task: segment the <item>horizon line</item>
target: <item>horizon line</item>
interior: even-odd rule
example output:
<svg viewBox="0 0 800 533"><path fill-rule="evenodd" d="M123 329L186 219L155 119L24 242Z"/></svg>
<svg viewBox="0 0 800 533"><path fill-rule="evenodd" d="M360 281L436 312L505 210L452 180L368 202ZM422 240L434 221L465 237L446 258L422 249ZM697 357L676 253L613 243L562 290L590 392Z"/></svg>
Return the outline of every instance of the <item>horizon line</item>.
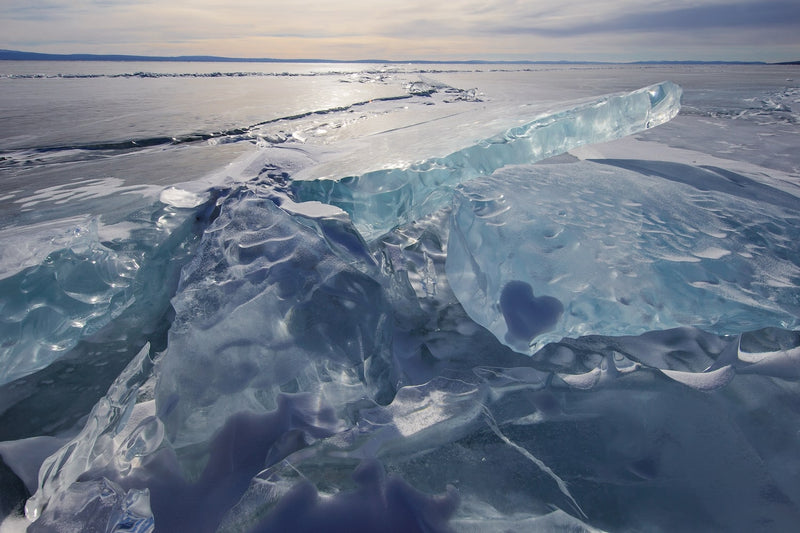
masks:
<svg viewBox="0 0 800 533"><path fill-rule="evenodd" d="M420 64L726 64L779 65L800 64L800 61L775 62L734 60L648 60L626 61L568 60L480 60L476 59L466 60L443 60L421 59L412 60L362 59L353 59L349 60L317 58L245 58L205 55L160 56L125 54L59 54L0 49L0 60L57 61L140 61L163 62L218 62L261 63L332 63L336 64L355 63Z"/></svg>

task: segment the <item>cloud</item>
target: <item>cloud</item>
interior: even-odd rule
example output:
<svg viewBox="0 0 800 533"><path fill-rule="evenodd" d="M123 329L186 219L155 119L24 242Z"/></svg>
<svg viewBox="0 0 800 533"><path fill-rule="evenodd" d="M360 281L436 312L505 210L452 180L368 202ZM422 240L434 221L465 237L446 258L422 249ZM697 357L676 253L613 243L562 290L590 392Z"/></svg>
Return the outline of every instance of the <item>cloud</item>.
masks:
<svg viewBox="0 0 800 533"><path fill-rule="evenodd" d="M10 21L31 20L40 20L38 21L53 20L59 18L61 13L65 7L63 4L55 2L11 2L0 10L2 18Z"/></svg>
<svg viewBox="0 0 800 533"><path fill-rule="evenodd" d="M153 0L2 0L0 7L0 48L24 48L32 51L182 55L205 54L251 57L322 57L341 59L380 57L391 59L553 58L627 60L645 57L661 59L735 58L730 55L733 45L754 46L747 58L785 59L800 42L800 4L795 0L610 0L601 3L594 0L452 0L443 3L426 0L290 0L183 0L164 2ZM681 43L680 57L670 56ZM773 48L754 48L769 42Z"/></svg>
<svg viewBox="0 0 800 533"><path fill-rule="evenodd" d="M491 28L494 33L525 33L553 37L569 37L602 33L627 32L645 33L650 32L695 32L700 30L717 29L735 30L744 28L765 31L776 27L797 29L800 25L800 3L793 2L761 0L743 3L706 5L673 8L635 12L609 16L603 19L575 23L568 20L559 25L543 26L534 23L530 25L508 25Z"/></svg>

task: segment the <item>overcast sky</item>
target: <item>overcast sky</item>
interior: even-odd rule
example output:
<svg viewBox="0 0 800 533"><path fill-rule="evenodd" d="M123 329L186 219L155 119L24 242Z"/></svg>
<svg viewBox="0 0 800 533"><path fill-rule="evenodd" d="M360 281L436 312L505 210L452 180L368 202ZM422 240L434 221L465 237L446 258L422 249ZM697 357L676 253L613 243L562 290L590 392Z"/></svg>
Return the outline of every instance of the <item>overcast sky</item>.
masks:
<svg viewBox="0 0 800 533"><path fill-rule="evenodd" d="M0 0L0 48L49 53L113 53L147 55L211 55L246 57L413 60L418 59L449 60L485 59L576 60L626 61L645 60L748 60L781 61L800 59L800 0L367 0L140 0Z"/></svg>

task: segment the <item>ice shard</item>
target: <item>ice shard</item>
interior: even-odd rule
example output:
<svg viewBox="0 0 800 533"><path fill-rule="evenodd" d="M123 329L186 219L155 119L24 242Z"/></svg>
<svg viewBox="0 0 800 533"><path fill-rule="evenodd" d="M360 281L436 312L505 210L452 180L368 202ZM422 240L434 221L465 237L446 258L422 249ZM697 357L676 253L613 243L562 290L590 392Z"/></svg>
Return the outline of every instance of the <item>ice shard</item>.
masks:
<svg viewBox="0 0 800 533"><path fill-rule="evenodd" d="M585 144L609 141L667 122L679 112L682 90L677 84L666 81L630 93L610 95L558 112L541 116L529 122L442 157L421 161L404 168L389 168L334 180L322 179L294 182L293 186L299 200L315 200L336 205L349 213L356 227L367 240L374 239L403 223L417 219L441 207L449 200L453 187L475 177L489 175L505 165L528 163L556 155Z"/></svg>
<svg viewBox="0 0 800 533"><path fill-rule="evenodd" d="M342 405L344 398L364 396L369 386L379 387L370 374L387 349L380 336L385 334L387 306L379 283L364 273L377 269L357 235L328 216L290 215L275 204L267 191L244 188L228 196L216 221L207 229L194 260L184 268L178 292L172 303L177 315L169 334L169 347L159 365L159 378L154 395L169 438L176 448L205 444L232 414L243 411L264 412L274 409L280 392L311 392L335 405Z"/></svg>

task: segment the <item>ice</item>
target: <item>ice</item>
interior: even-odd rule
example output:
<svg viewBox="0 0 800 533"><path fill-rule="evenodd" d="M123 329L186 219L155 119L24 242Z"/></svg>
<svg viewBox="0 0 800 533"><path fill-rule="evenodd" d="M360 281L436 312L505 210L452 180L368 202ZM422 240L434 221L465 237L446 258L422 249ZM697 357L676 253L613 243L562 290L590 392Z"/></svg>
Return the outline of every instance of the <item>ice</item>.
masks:
<svg viewBox="0 0 800 533"><path fill-rule="evenodd" d="M499 369L478 365L469 384L439 378L420 386L402 388L391 405L356 411L354 428L320 441L261 472L224 523L223 531L251 531L253 517L266 516L292 524L308 511L305 504L293 514L281 511L303 493L302 501L314 501L316 486L318 502L335 503L333 496L353 489L349 475L363 457L378 456L388 470L428 494L440 494L452 483L462 501L450 525L456 530L479 523L488 531L501 531L510 524L547 523L589 531L594 528L581 520L584 512L597 529L638 529L655 522L668 530L697 526L698 514L710 513L704 524L721 524L723 528L768 519L776 531L796 518L796 472L781 472L779 442L759 431L758 413L767 403L778 406L782 386L762 380L748 384L731 381L725 394L713 398L670 381L657 370L620 373L588 392L560 383L549 373L525 367ZM678 368L707 366L718 348L710 335L673 331L647 336L614 340L597 338L593 348L639 354L666 348L671 352L664 364ZM592 342L571 344L578 366L591 364ZM691 520L681 513L659 514L666 500L695 511ZM759 453L778 453L768 464L761 463ZM573 516L549 516L554 505ZM735 501L758 501L758 507L730 505ZM751 391L760 390L760 399L746 406ZM734 422L723 413L739 412L743 416ZM624 367L620 352L610 358ZM780 415L798 416L787 406Z"/></svg>
<svg viewBox="0 0 800 533"><path fill-rule="evenodd" d="M149 495L147 491L130 490L126 492L116 484L106 479L76 483L71 485L58 495L58 498L51 502L47 515L26 528L30 533L56 531L86 531L86 524L103 524L105 532L112 533L132 532L137 533L152 533L154 529L154 522L149 506Z"/></svg>
<svg viewBox="0 0 800 533"><path fill-rule="evenodd" d="M365 227L348 205L294 193L320 184L293 181L318 154L313 135L302 148L288 140L279 148L253 144L258 155L224 171L220 182L177 185L97 242L112 252L140 257L131 304L96 333L83 337L105 356L119 337L136 354L83 422L58 437L1 443L0 479L17 506L28 489L29 531L223 531L493 531L790 530L800 519L800 469L797 465L800 334L786 329L798 327L797 197L768 179L715 167L626 159L579 160L569 155L532 166L533 141L561 143L548 154L591 139L551 134L561 128L599 125L588 118L629 108L639 116L649 108L651 88L566 110L546 124L535 121L494 143L478 144L437 161L493 154L485 176L463 166L471 182L442 181L441 209L424 194L380 222L386 228ZM81 343L69 352L79 374L75 387L101 387L81 361ZM408 90L419 92L474 99L476 92L455 93L439 82L423 81ZM25 387L44 392L21 379L0 388L1 406ZM59 379L67 372L56 362L28 381ZM681 96L676 86L661 83L667 101ZM477 104L436 100L434 106ZM30 419L46 415L19 407ZM24 416L0 415L16 424Z"/></svg>
<svg viewBox="0 0 800 533"><path fill-rule="evenodd" d="M202 195L173 186L165 189L160 193L159 200L163 203L178 208L191 208L196 207L206 202L208 198Z"/></svg>
<svg viewBox="0 0 800 533"><path fill-rule="evenodd" d="M15 239L29 243L29 249L18 248L17 253L21 258L9 253L3 265L16 273L0 280L2 316L0 320L0 385L31 374L70 354L80 341L101 333L117 319L138 320L137 327L144 328L162 313L171 294L163 290L175 284L172 280L191 251L198 231L203 227L220 191L206 191L205 201L191 209L182 209L160 204L135 212L114 225L102 226L96 218L69 219L56 231L51 223L16 231Z"/></svg>
<svg viewBox="0 0 800 533"><path fill-rule="evenodd" d="M25 512L28 519L35 520L40 517L45 506L57 495L62 495L70 489L85 471L109 464L114 460L115 450L113 439L122 432L135 407L139 388L145 381L152 363L149 359L150 346L146 345L111 386L108 392L93 409L89 416L89 421L78 436L47 459L41 467L37 492L26 504ZM118 493L120 491L107 487L97 487L87 484L94 491ZM55 506L50 506L51 512Z"/></svg>
<svg viewBox="0 0 800 533"><path fill-rule="evenodd" d="M22 377L46 366L72 348L80 338L95 332L121 313L133 301L133 281L140 267L138 257L118 252L102 244L97 238L97 221L90 221L85 225L78 225L71 229L71 238L64 243L67 247L50 252L40 265L28 267L10 277L0 280L0 291L3 295L0 325L0 384Z"/></svg>
<svg viewBox="0 0 800 533"><path fill-rule="evenodd" d="M156 399L172 443L178 448L206 442L230 415L242 411L266 412L275 408L275 398L280 391L315 392L339 406L342 397L361 396L380 385L369 372L384 357L381 339L385 336L387 307L379 284L364 272L373 273L378 269L357 234L339 222L340 212L288 205L294 217L277 206L268 189L242 189L222 203L220 215L207 230L194 260L184 269L177 297L171 301L177 315L169 335L169 347L159 366L160 379L156 388ZM306 217L310 213L323 214L319 219Z"/></svg>
<svg viewBox="0 0 800 533"><path fill-rule="evenodd" d="M565 152L580 145L611 140L664 123L674 117L680 109L681 88L669 81L628 93L608 96L559 112L546 115L443 157L425 160L403 167L378 170L355 176L295 182L295 192L301 200L317 200L339 206L350 214L356 227L367 240L375 239L398 225L421 217L445 205L455 185L476 177L488 175L505 165L532 162Z"/></svg>
<svg viewBox="0 0 800 533"><path fill-rule="evenodd" d="M767 327L796 328L800 323L800 245L792 236L800 220L796 214L797 198L744 177L710 169L679 181L662 179L658 174L633 172L614 167L579 162L575 163L506 168L489 177L463 184L456 192L447 252L447 277L452 289L471 317L507 345L524 353L532 353L548 342L583 335L629 335L681 326L694 326L725 335Z"/></svg>
<svg viewBox="0 0 800 533"><path fill-rule="evenodd" d="M96 220L86 215L59 219L29 225L25 227L12 227L3 229L0 233L0 238L7 244L0 252L0 280L9 277L26 268L33 267L39 264L51 253L69 246L96 226Z"/></svg>
<svg viewBox="0 0 800 533"><path fill-rule="evenodd" d="M34 493L38 486L38 475L40 467L43 461L63 446L65 440L54 437L44 436L39 436L15 441L0 443L0 455L6 463L13 466L12 470L30 494Z"/></svg>
<svg viewBox="0 0 800 533"><path fill-rule="evenodd" d="M448 487L445 492L432 496L419 492L400 478L386 475L381 465L371 460L360 465L353 473L356 489L321 495L310 482L299 483L287 490L278 484L266 482L262 484L260 498L262 502L274 500L276 504L273 510L259 522L249 525L249 531L260 532L292 531L296 532L333 531L384 531L394 533L402 533L410 531L426 531L446 533L453 530L446 524L458 505L459 499L454 487ZM222 531L240 530L242 519L252 513L241 513L245 516L231 516L228 523L223 524Z"/></svg>
<svg viewBox="0 0 800 533"><path fill-rule="evenodd" d="M701 373L696 373L662 369L664 374L674 380L697 390L708 392L717 389L726 385L732 380L735 374L734 366L728 365L712 371Z"/></svg>

